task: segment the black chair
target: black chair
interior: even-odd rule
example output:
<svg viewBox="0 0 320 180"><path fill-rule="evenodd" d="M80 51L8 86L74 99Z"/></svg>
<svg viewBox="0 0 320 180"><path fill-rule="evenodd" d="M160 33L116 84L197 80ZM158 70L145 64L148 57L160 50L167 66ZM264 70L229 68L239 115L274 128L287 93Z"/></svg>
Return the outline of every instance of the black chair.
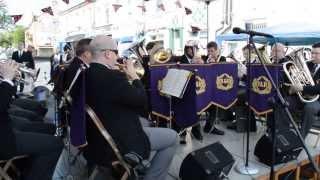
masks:
<svg viewBox="0 0 320 180"><path fill-rule="evenodd" d="M149 161L145 160L144 160L137 154L133 152L128 153L123 156L122 155L113 139L104 126L99 118L90 106L86 105L86 111L90 118L94 123L99 130L100 132L113 150L117 158L117 161L112 162L112 166L114 169L113 170L117 170L121 173L120 178L122 180L136 180L142 178L141 175L142 176L150 165ZM107 170L103 167L96 166L93 171L89 178L90 180L94 180L97 175L101 170L105 171ZM114 174L114 172L111 173Z"/></svg>

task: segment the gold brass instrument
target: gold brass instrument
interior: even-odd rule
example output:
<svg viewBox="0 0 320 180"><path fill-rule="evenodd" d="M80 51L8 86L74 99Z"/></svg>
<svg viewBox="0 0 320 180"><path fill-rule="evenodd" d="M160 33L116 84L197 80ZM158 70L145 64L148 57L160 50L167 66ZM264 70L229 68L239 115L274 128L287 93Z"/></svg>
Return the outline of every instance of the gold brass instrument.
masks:
<svg viewBox="0 0 320 180"><path fill-rule="evenodd" d="M161 47L157 49L151 54L150 55L150 64L162 64L166 63L171 59L172 55L172 53L168 50L163 49L163 47Z"/></svg>
<svg viewBox="0 0 320 180"><path fill-rule="evenodd" d="M261 57L261 62L262 60L264 64L272 64L272 63L267 52L266 45L261 46L259 49L258 47L258 51L257 51L260 57Z"/></svg>
<svg viewBox="0 0 320 180"><path fill-rule="evenodd" d="M303 87L309 85L314 86L315 84L310 72L307 66L306 62L307 62L304 50L304 48L299 48L288 55L288 56L291 61L290 61L283 63L283 69L286 75L292 84L298 84ZM315 95L311 96L309 95L305 95L301 92L297 92L298 95L301 101L305 103L317 101L319 97L319 95Z"/></svg>
<svg viewBox="0 0 320 180"><path fill-rule="evenodd" d="M15 80L19 83L23 83L28 84L32 82L28 82L24 80L26 79L22 79L22 73L24 73L28 75L34 80L36 79L39 73L39 71L34 69L28 68L23 64L21 63L16 63L19 65L17 75ZM6 63L8 61L12 61L10 60L2 59L1 61L0 59L0 63ZM0 79L1 81L1 77Z"/></svg>

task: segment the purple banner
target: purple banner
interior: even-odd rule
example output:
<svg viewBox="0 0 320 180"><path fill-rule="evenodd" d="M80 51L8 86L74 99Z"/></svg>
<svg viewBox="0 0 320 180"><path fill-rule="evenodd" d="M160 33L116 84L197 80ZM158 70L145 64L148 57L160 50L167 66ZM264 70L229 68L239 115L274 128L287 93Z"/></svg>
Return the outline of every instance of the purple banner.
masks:
<svg viewBox="0 0 320 180"><path fill-rule="evenodd" d="M172 108L174 111L174 118L178 124L184 126L193 124L198 121L197 115L204 111L213 104L226 109L230 108L237 100L237 86L238 82L237 73L237 65L228 63L222 64L203 64L199 65L191 64L182 64L178 65L174 64L168 65L159 65L151 66L150 70L151 84L151 97L152 113L167 119L169 119L169 99L159 94L159 84L166 74L168 68L179 68L189 70L194 72L194 75L191 79L184 95L182 99L175 98L173 99Z"/></svg>
<svg viewBox="0 0 320 180"><path fill-rule="evenodd" d="M248 67L248 75L250 72L251 76L250 79L250 83L248 83L250 86L250 94L248 98L249 105L252 110L257 114L260 115L272 112L272 108L268 103L268 99L271 97L275 96L276 94L275 90L262 65L260 64L254 64L252 65L251 66L251 71ZM281 78L281 74L280 71L283 67L279 65L267 65L267 69L268 69L275 83L277 84Z"/></svg>
<svg viewBox="0 0 320 180"><path fill-rule="evenodd" d="M218 63L220 64L214 64L213 66L215 74L214 76L209 79L213 82L209 82L208 84L212 84L213 87L212 104L224 109L228 109L234 105L236 103L237 99L238 84L239 84L237 64L224 63L224 64Z"/></svg>

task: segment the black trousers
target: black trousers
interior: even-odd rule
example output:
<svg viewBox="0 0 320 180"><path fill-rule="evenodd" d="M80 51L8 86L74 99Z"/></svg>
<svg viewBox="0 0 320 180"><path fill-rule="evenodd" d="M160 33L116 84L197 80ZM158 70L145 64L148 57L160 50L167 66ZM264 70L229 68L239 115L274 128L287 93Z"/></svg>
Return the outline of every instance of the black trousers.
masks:
<svg viewBox="0 0 320 180"><path fill-rule="evenodd" d="M17 130L24 132L31 132L48 134L50 135L54 135L56 129L54 125L52 124L45 123L41 122L32 122L25 118L17 116L11 115L10 116L10 117L12 121L12 127Z"/></svg>
<svg viewBox="0 0 320 180"><path fill-rule="evenodd" d="M27 161L24 165L24 168L22 172L22 176L24 180L51 180L55 167L63 148L63 144L60 139L51 135L44 134L38 133L27 132L15 131L16 143L16 155L28 155L29 157Z"/></svg>
<svg viewBox="0 0 320 180"><path fill-rule="evenodd" d="M23 109L28 110L34 112L40 116L44 117L48 110L45 106L44 104L32 99L26 98L17 98L19 99L15 99L12 103L12 105L19 107Z"/></svg>
<svg viewBox="0 0 320 180"><path fill-rule="evenodd" d="M12 115L25 118L33 122L43 122L43 117L32 111L25 109L12 105L8 110L9 115Z"/></svg>

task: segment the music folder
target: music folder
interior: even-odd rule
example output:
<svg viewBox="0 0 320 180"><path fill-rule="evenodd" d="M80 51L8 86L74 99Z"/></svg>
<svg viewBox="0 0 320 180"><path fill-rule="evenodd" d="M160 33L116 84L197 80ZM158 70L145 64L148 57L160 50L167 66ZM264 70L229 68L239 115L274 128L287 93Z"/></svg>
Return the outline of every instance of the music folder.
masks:
<svg viewBox="0 0 320 180"><path fill-rule="evenodd" d="M168 69L168 71L166 75L163 80L162 85L160 89L160 93L167 95L172 96L179 98L182 98L187 86L190 79L193 73L190 71L182 69L177 69L171 68L173 69Z"/></svg>

